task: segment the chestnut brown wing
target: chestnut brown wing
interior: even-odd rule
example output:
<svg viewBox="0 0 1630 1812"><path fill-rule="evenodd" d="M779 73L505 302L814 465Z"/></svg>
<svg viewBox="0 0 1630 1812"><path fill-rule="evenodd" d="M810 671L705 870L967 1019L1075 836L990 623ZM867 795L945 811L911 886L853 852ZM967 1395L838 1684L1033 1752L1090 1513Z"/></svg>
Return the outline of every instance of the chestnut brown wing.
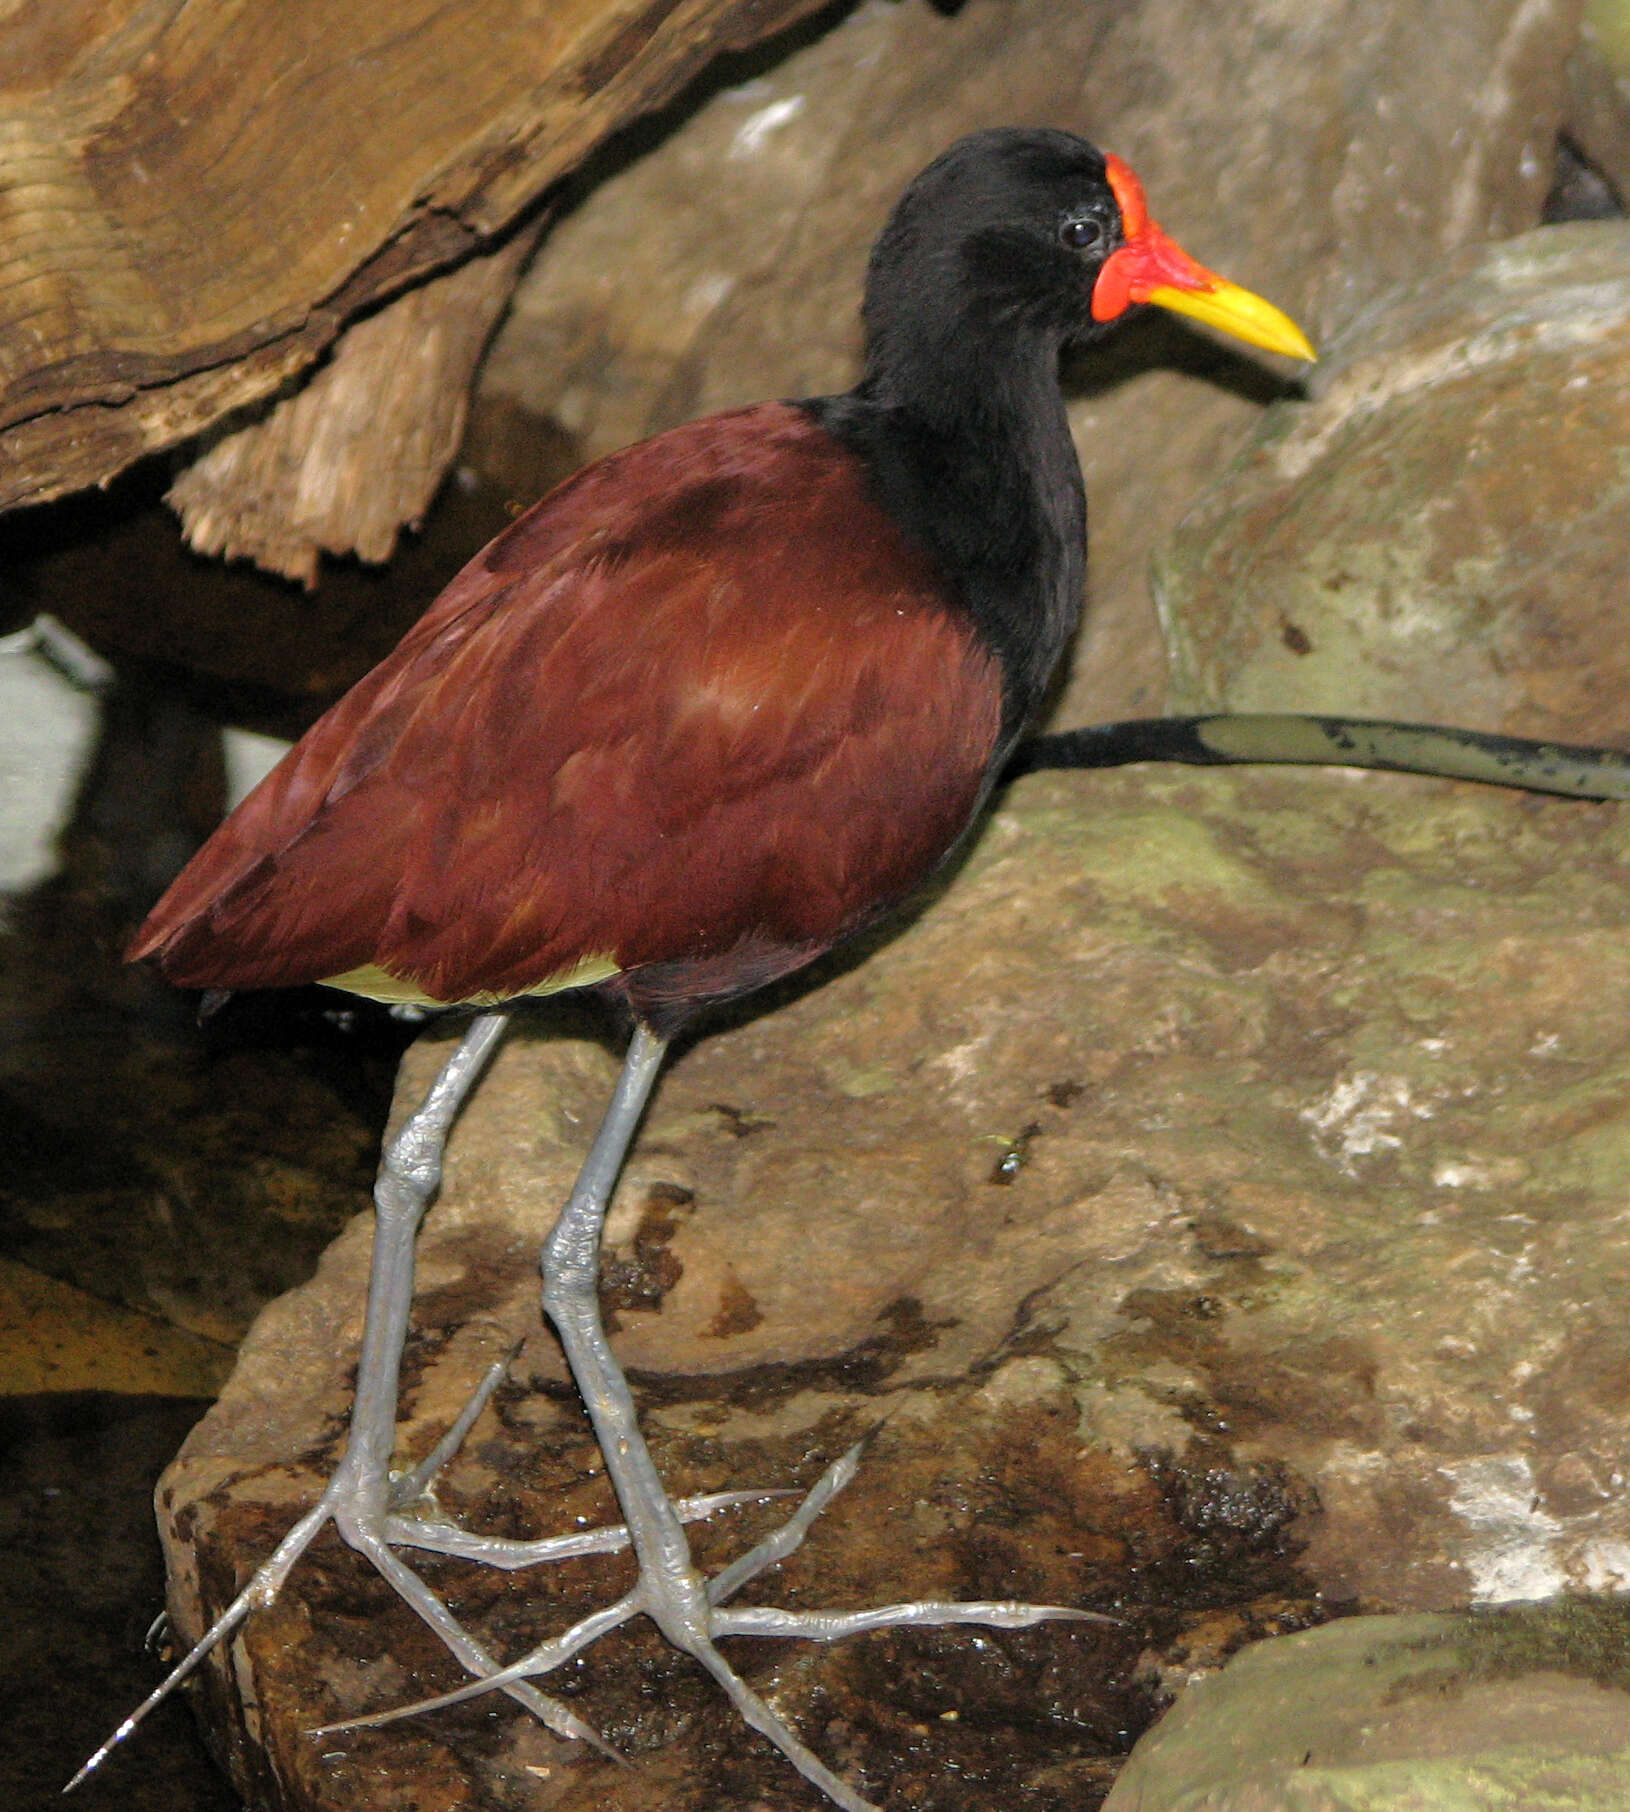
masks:
<svg viewBox="0 0 1630 1812"><path fill-rule="evenodd" d="M405 994L440 1001L501 998L649 965L695 965L701 993L730 992L735 951L747 977L807 958L910 890L955 840L979 800L1000 720L1000 674L927 563L868 496L860 464L794 405L767 405L680 428L589 468L521 518L463 571L399 648L329 712L209 841L156 908L133 948L182 985L240 988L386 973Z"/></svg>

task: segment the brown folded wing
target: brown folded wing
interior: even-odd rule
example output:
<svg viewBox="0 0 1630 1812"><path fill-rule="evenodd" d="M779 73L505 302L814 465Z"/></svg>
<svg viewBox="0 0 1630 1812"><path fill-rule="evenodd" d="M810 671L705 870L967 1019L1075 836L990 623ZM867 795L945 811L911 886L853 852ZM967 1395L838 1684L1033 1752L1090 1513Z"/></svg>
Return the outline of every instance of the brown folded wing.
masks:
<svg viewBox="0 0 1630 1812"><path fill-rule="evenodd" d="M596 464L542 501L465 568L393 654L332 709L206 844L156 908L132 948L182 985L236 989L345 978L362 990L442 1001L493 1000L646 967L668 993L726 994L813 955L909 891L954 842L977 803L999 727L1000 675L928 564L868 496L860 464L795 406L766 405L684 427Z"/></svg>

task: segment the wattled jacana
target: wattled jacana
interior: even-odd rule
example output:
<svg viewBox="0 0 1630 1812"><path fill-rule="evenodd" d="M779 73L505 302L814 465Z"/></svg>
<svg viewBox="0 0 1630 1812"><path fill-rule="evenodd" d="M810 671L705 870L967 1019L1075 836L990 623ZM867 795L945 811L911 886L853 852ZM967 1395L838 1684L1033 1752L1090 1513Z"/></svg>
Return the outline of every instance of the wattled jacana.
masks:
<svg viewBox="0 0 1630 1812"><path fill-rule="evenodd" d="M502 1684L561 1733L595 1739L575 1716L524 1683L638 1612L706 1666L745 1716L841 1807L866 1807L727 1666L714 1644L720 1634L833 1635L900 1622L1022 1623L1080 1612L1007 1604L898 1606L836 1618L725 1605L744 1582L795 1547L854 1462L839 1460L784 1529L708 1582L693 1567L681 1522L707 1506L674 1506L658 1480L598 1316L597 1255L606 1204L669 1041L702 1010L796 970L898 904L959 844L1033 713L1081 613L1086 505L1057 376L1063 344L1100 335L1137 303L1156 303L1300 359L1313 350L1285 315L1192 262L1153 222L1127 165L1058 130L994 130L961 140L913 181L876 244L867 278L865 376L847 395L746 408L677 429L591 465L516 521L463 570L396 650L324 717L198 853L148 919L131 949L181 985L224 991L321 981L383 1000L481 1008L420 1109L383 1154L369 1302L348 1449L327 1490L160 1692L278 1587L317 1530L331 1518L486 1686ZM544 1300L590 1414L624 1515L640 1579L628 1596L502 1674L390 1544L450 1547L503 1565L515 1545L416 1527L398 1514L469 1423L404 1480L389 1473L416 1226L437 1186L445 1133L504 1030L503 1002L591 985L623 1003L635 1027L615 1097L543 1254Z"/></svg>

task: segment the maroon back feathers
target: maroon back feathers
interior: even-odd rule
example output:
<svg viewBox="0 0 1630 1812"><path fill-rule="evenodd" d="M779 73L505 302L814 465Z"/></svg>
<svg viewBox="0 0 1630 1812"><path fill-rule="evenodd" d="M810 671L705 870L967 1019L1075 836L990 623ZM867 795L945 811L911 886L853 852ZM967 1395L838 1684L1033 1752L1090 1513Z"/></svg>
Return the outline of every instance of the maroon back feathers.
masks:
<svg viewBox="0 0 1630 1812"><path fill-rule="evenodd" d="M639 1005L638 970L665 999L731 994L808 959L911 890L956 840L979 801L1001 719L998 665L946 598L942 579L867 494L861 465L797 407L776 403L690 424L595 464L546 497L465 568L393 653L324 716L204 846L155 909L132 947L180 985L239 989L323 980L374 964L440 1002L523 994L597 956L616 964Z"/></svg>

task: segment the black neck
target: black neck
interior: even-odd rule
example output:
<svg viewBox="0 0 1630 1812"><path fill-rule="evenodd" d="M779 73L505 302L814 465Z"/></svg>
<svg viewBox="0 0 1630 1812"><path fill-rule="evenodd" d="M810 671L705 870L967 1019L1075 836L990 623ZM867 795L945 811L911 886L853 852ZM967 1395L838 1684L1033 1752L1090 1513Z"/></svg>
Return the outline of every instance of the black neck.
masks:
<svg viewBox="0 0 1630 1812"><path fill-rule="evenodd" d="M823 426L864 461L879 501L897 523L934 557L952 593L1000 662L1005 680L1003 745L1018 736L1041 702L1054 667L1080 619L1084 581L1086 499L1057 379L1057 347L1043 342L981 345L972 338L940 341L929 358L891 358L889 370L872 369L854 392L805 404Z"/></svg>

